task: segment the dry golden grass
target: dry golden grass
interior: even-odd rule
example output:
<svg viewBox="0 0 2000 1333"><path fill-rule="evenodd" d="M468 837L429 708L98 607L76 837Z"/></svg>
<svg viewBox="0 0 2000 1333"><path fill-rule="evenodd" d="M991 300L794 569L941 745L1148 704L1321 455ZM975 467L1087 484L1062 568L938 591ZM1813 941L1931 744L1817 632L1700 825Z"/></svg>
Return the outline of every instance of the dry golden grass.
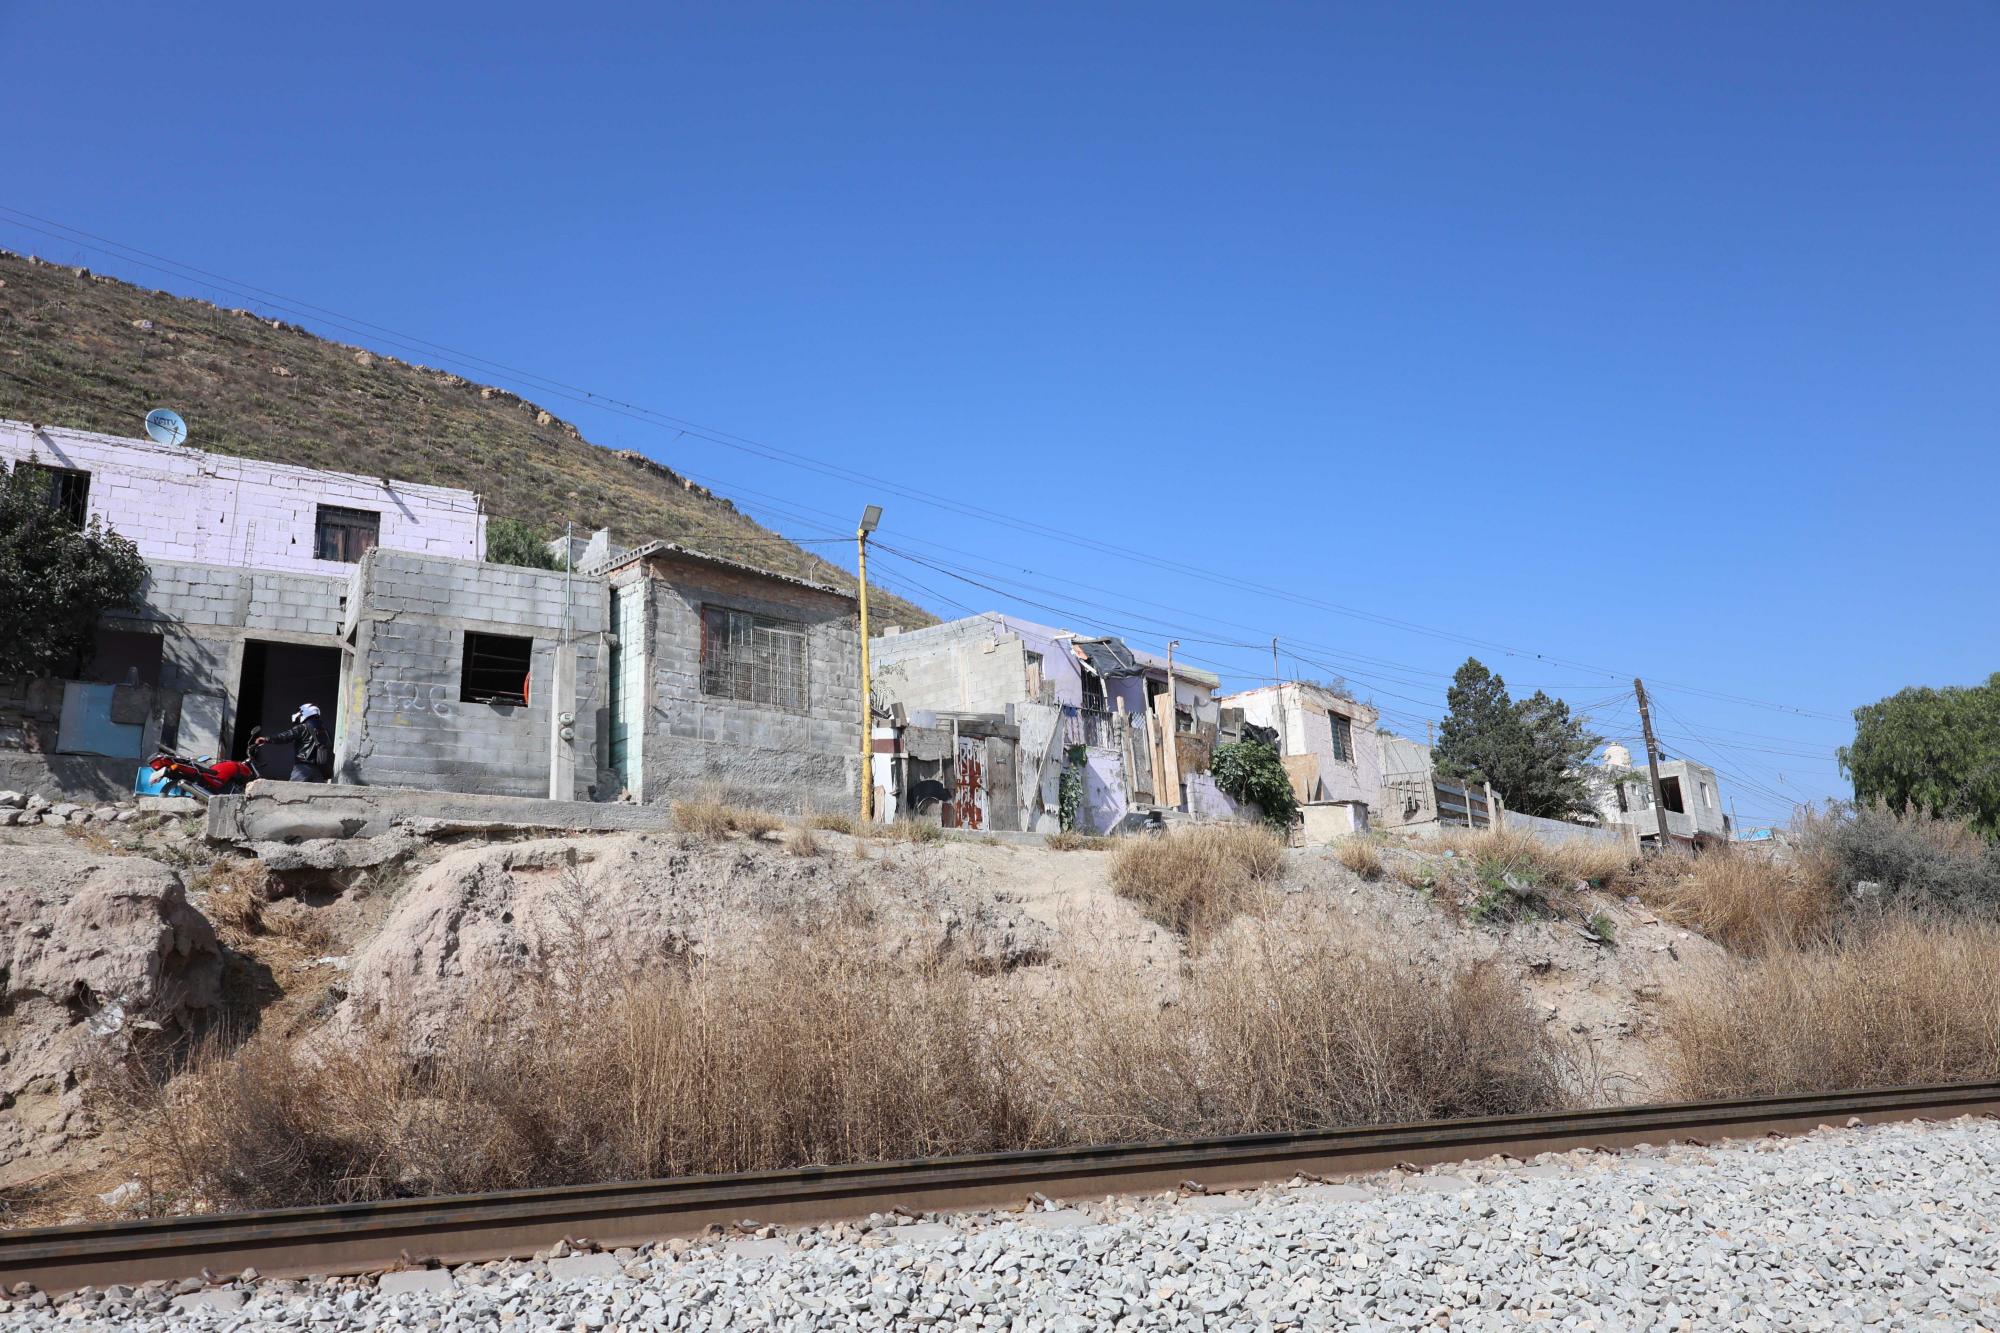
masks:
<svg viewBox="0 0 2000 1333"><path fill-rule="evenodd" d="M1550 1108L1566 1101L1563 1052L1517 990L1490 971L1400 960L1338 919L1241 924L1186 976L1180 1004L1168 1010L1135 992L1125 971L1069 966L1049 977L981 978L957 967L898 960L853 915L732 961L690 959L640 974L595 956L548 960L538 976L493 990L433 1057L411 1059L392 1028L308 1052L259 1035L232 1051L218 1040L198 1049L185 1073L164 1087L134 1081L123 1102L139 1148L134 1171L168 1207L246 1207L923 1156L1146 1136L1306 1129L1352 1123Z"/></svg>
<svg viewBox="0 0 2000 1333"><path fill-rule="evenodd" d="M800 857L817 857L825 852L825 846L817 836L811 823L804 823L787 829L784 839L785 850L792 855Z"/></svg>
<svg viewBox="0 0 2000 1333"><path fill-rule="evenodd" d="M717 839L739 832L750 838L761 838L777 832L783 825L779 818L766 812L731 804L716 796L705 795L691 800L673 802L672 809L676 827L683 832L706 839Z"/></svg>
<svg viewBox="0 0 2000 1333"><path fill-rule="evenodd" d="M307 905L294 899L271 900L266 870L262 862L245 858L216 860L195 876L191 887L201 911L215 927L221 943L268 966L283 981L287 974L308 966L334 948L334 937L319 915Z"/></svg>
<svg viewBox="0 0 2000 1333"><path fill-rule="evenodd" d="M1134 902L1151 919L1190 938L1204 935L1240 913L1257 908L1268 896L1269 887L1284 873L1283 844L1277 835L1261 825L1215 823L1124 841L1113 855L1108 876L1116 893Z"/></svg>
<svg viewBox="0 0 2000 1333"><path fill-rule="evenodd" d="M1384 859L1379 848L1372 840L1364 836L1350 836L1337 841L1334 846L1336 856L1342 865L1355 874L1366 880L1374 880L1380 878L1384 872Z"/></svg>
<svg viewBox="0 0 2000 1333"><path fill-rule="evenodd" d="M889 841L905 841L915 843L932 843L944 840L946 833L939 825L923 820L902 818L874 829L876 836Z"/></svg>
<svg viewBox="0 0 2000 1333"><path fill-rule="evenodd" d="M2000 923L1896 916L1856 926L1835 942L1806 946L1771 942L1758 957L1726 959L1705 968L1668 995L1661 1017L1673 1094L1692 1099L2000 1078Z"/></svg>
<svg viewBox="0 0 2000 1333"><path fill-rule="evenodd" d="M1736 952L1755 953L1786 944L1801 944L1825 937L1835 926L1839 905L1837 893L1824 881L1797 869L1753 855L1717 849L1689 858L1669 854L1655 859L1639 886L1640 898L1667 918L1697 930Z"/></svg>
<svg viewBox="0 0 2000 1333"><path fill-rule="evenodd" d="M855 836L862 833L862 827L858 818L850 814L827 812L816 812L807 816L806 825L813 829Z"/></svg>
<svg viewBox="0 0 2000 1333"><path fill-rule="evenodd" d="M1438 840L1440 846L1472 861L1475 865L1499 867L1521 879L1547 888L1568 888L1583 880L1599 888L1608 888L1631 872L1635 863L1624 845L1580 838L1552 845L1516 829L1499 829L1451 833Z"/></svg>
<svg viewBox="0 0 2000 1333"><path fill-rule="evenodd" d="M1046 836L1045 843L1050 849L1059 851L1108 850L1116 845L1115 840L1109 837L1082 833L1075 830L1064 830Z"/></svg>

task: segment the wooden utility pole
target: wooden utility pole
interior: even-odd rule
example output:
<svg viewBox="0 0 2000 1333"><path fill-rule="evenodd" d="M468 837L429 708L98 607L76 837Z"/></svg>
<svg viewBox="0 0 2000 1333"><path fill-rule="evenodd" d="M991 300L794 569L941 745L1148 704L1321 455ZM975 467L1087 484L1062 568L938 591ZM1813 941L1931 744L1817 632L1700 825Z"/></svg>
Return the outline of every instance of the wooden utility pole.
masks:
<svg viewBox="0 0 2000 1333"><path fill-rule="evenodd" d="M1656 812L1658 834L1661 851L1671 846L1667 806L1665 806L1659 768L1658 750L1652 726L1647 696L1642 680L1635 677L1634 684L1643 737L1646 746L1651 789Z"/></svg>
<svg viewBox="0 0 2000 1333"><path fill-rule="evenodd" d="M868 586L866 572L866 551L868 537L880 522L881 508L870 504L866 508L857 529L857 563L860 645L861 753L861 820L864 826L874 820L873 737L869 644ZM952 762L956 763L955 745Z"/></svg>
<svg viewBox="0 0 2000 1333"><path fill-rule="evenodd" d="M1279 639L1274 635L1272 642L1273 668L1273 685L1277 688L1281 683L1281 674L1279 662Z"/></svg>

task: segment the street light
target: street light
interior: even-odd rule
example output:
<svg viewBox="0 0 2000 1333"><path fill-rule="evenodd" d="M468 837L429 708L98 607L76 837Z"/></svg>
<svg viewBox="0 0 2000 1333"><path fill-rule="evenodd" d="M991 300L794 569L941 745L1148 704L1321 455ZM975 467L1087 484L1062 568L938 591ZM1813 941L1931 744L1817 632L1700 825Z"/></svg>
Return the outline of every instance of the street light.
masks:
<svg viewBox="0 0 2000 1333"><path fill-rule="evenodd" d="M869 650L868 597L866 558L868 536L878 527L882 514L880 505L867 505L857 528L857 563L860 630L861 720L861 819L864 826L874 820L873 739L872 707Z"/></svg>

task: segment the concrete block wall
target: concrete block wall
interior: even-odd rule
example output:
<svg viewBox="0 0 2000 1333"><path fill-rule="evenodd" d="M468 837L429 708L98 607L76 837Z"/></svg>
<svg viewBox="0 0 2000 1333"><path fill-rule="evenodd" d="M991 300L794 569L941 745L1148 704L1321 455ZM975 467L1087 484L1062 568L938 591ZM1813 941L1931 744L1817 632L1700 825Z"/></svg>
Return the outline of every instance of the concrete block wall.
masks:
<svg viewBox="0 0 2000 1333"><path fill-rule="evenodd" d="M30 459L49 466L89 472L89 513L135 543L147 561L193 562L345 577L352 565L315 558L317 508L322 504L380 513L382 547L447 557L477 559L484 555L485 517L475 492L258 461L125 437L0 421L0 458L9 465Z"/></svg>
<svg viewBox="0 0 2000 1333"><path fill-rule="evenodd" d="M554 573L378 550L368 555L356 580L356 642L337 761L343 781L518 796L549 796L551 713L574 712L574 799L588 799L599 779L599 727L604 691L601 645L607 593L603 581ZM464 645L468 631L531 638L529 701L525 706L475 703L460 698ZM565 675L573 684L558 705L552 696L566 600L570 619Z"/></svg>
<svg viewBox="0 0 2000 1333"><path fill-rule="evenodd" d="M648 559L650 601L643 791L646 802L680 799L710 787L776 810L850 811L858 808L861 736L858 613L854 600L752 572L724 569L693 561L656 556ZM702 606L717 605L807 626L807 707L802 713L703 693L701 685Z"/></svg>
<svg viewBox="0 0 2000 1333"><path fill-rule="evenodd" d="M1082 699L1076 665L1066 643L1053 637L1056 632L988 613L870 641L872 685L879 703L902 702L907 709L958 711L1002 711L1010 704L1028 702L1027 653L1042 654L1044 679L1053 682L1062 701L1074 704Z"/></svg>

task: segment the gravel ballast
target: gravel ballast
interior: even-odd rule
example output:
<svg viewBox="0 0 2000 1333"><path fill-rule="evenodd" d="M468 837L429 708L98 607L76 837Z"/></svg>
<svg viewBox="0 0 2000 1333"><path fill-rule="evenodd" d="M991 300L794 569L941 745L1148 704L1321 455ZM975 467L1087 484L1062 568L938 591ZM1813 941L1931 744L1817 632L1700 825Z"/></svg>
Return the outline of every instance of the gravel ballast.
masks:
<svg viewBox="0 0 2000 1333"><path fill-rule="evenodd" d="M653 1246L566 1263L567 1254L397 1278L109 1288L54 1302L39 1294L0 1299L0 1325L12 1329L561 1329L882 1328L1047 1330L1193 1328L1941 1329L2000 1327L1999 1121L1969 1120L1826 1130L1802 1138L1545 1158L1197 1198L1123 1198L1024 1215L970 1214L910 1224L901 1219Z"/></svg>

